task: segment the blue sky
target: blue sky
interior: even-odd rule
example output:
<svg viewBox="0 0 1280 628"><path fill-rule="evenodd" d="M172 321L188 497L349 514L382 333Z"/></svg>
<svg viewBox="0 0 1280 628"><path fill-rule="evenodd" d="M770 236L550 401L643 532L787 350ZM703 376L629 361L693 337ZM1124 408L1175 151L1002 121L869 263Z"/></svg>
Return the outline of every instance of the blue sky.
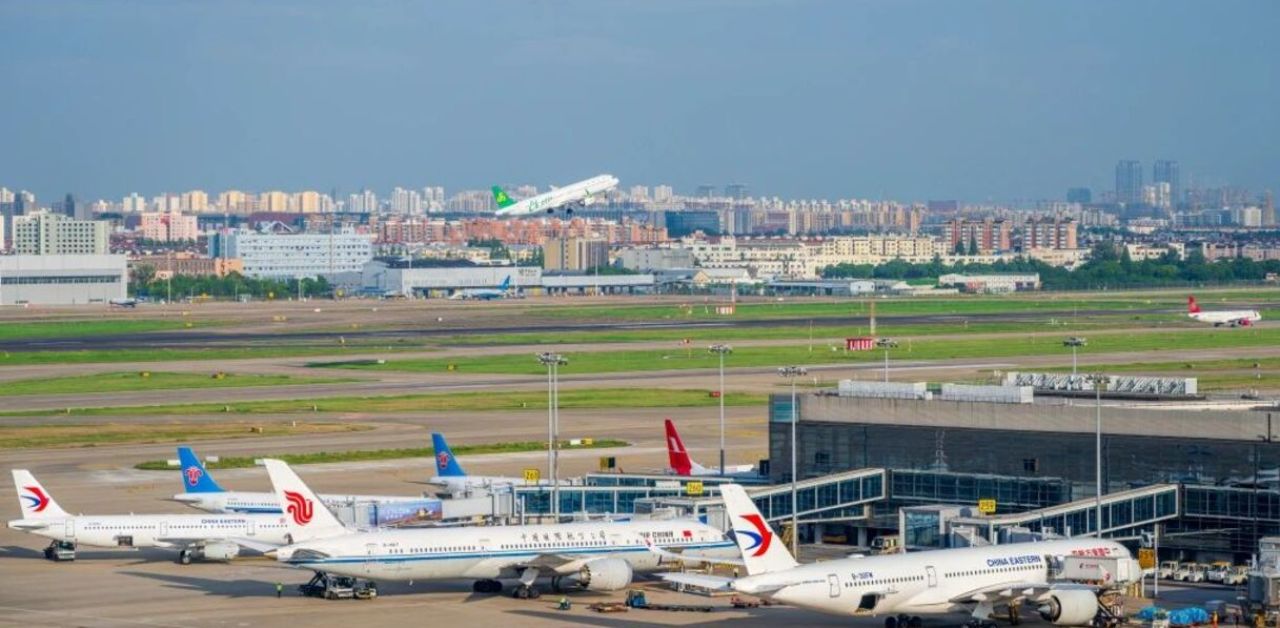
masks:
<svg viewBox="0 0 1280 628"><path fill-rule="evenodd" d="M1114 163L1124 157L1150 162L1167 157L1182 161L1183 179L1259 189L1280 187L1280 1L1001 1L730 1L344 2L0 1L0 186L32 189L45 199L71 191L88 198L203 188L356 190L440 184L450 189L530 182L542 186L611 171L626 185L668 182L685 191L699 184L746 183L753 193L789 197L958 198L973 201L1061 197L1074 184L1110 190Z"/></svg>

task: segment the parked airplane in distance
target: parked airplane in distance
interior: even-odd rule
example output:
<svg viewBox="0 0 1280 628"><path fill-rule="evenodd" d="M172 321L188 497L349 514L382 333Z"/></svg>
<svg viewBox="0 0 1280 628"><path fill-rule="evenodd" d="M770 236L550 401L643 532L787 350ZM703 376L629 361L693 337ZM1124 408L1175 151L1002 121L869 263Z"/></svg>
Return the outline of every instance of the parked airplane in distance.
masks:
<svg viewBox="0 0 1280 628"><path fill-rule="evenodd" d="M115 307L119 307L136 308L138 301L134 298L114 298L109 300L109 305Z"/></svg>
<svg viewBox="0 0 1280 628"><path fill-rule="evenodd" d="M1245 326L1250 326L1263 319L1259 311L1251 310L1202 311L1194 296L1188 296L1188 317L1199 322L1212 323L1215 327L1227 325L1232 327Z"/></svg>
<svg viewBox="0 0 1280 628"><path fill-rule="evenodd" d="M282 514L280 503L273 492L227 491L217 483L191 448L183 446L178 449L184 492L175 495L170 499L204 511L214 513ZM426 498L419 496L352 495L324 494L320 496L323 502L331 506L355 503L369 503L420 502Z"/></svg>
<svg viewBox="0 0 1280 628"><path fill-rule="evenodd" d="M1063 626L1091 626L1099 607L1096 588L1049 579L1057 563L1068 557L1082 557L1117 566L1114 573L1100 569L1108 585L1122 585L1141 577L1141 569L1124 546L1111 541L1088 538L1019 543L840 559L802 565L797 563L740 485L728 484L720 486L727 515L742 553L746 571L745 577L731 578L692 573L663 573L663 579L718 590L732 590L830 614L848 616L886 616L885 628L919 628L922 616L970 612L970 626L995 626L989 619L997 604L1021 603L1037 609L1045 620Z"/></svg>
<svg viewBox="0 0 1280 628"><path fill-rule="evenodd" d="M718 476L722 475L742 477L756 477L756 470L754 465L739 465L731 466L727 465L724 473L717 467L707 468L692 460L679 435L673 422L669 419L665 419L665 426L667 446L669 458L670 472L680 476Z"/></svg>
<svg viewBox="0 0 1280 628"><path fill-rule="evenodd" d="M295 567L339 575L396 580L474 580L473 591L481 593L500 593L503 579L519 580L513 595L524 599L541 595L534 585L541 578L549 578L553 587L605 591L622 590L631 584L634 573L652 571L664 567L667 557L649 549L660 545L662 552L693 561L706 557L728 559L738 554L738 547L717 529L693 520L665 520L508 526L481 526L425 529L405 528L359 532L346 529L284 462L270 459L263 460L281 504L287 504L285 520L295 538L308 540L275 549L277 560Z"/></svg>
<svg viewBox="0 0 1280 628"><path fill-rule="evenodd" d="M493 490L498 489L508 489L513 486L531 484L523 478L492 476L480 476L468 475L463 469L448 445L443 434L432 432L432 440L436 463L436 473L426 483L438 488L440 493L451 495L459 495L475 489ZM541 480L533 484L542 485L550 485L549 481Z"/></svg>
<svg viewBox="0 0 1280 628"><path fill-rule="evenodd" d="M449 296L450 299L473 300L489 300L505 298L510 294L511 275L507 275L497 288L492 289L486 288L468 289L460 290Z"/></svg>
<svg viewBox="0 0 1280 628"><path fill-rule="evenodd" d="M575 208L584 208L596 201L598 197L615 188L619 182L617 178L606 173L562 187L553 187L550 191L518 201L513 200L500 186L493 186L492 190L498 209L497 216L518 216L534 214L542 212L551 213L560 208L567 214L571 214Z"/></svg>
<svg viewBox="0 0 1280 628"><path fill-rule="evenodd" d="M183 515L154 514L134 515L71 515L62 509L47 490L26 469L13 469L12 474L24 518L7 522L9 528L46 537L57 543L67 543L109 548L134 548L153 547L179 550L179 563L188 564L194 559L229 560L238 555L241 545L236 541L248 539L264 547L284 545L289 531L282 516L255 514L220 515L201 514Z"/></svg>

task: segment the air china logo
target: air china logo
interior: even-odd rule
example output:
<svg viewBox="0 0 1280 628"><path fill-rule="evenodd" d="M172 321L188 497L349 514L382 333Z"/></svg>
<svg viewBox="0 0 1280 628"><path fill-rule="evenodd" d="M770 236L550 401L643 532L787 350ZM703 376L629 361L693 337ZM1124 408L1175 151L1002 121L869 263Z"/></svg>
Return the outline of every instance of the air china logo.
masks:
<svg viewBox="0 0 1280 628"><path fill-rule="evenodd" d="M50 499L39 486L27 486L23 488L31 494L29 495L23 495L22 498L29 501L28 506L33 512L42 512L50 504Z"/></svg>
<svg viewBox="0 0 1280 628"><path fill-rule="evenodd" d="M197 485L204 473L199 467L187 467L184 471L188 485L193 487Z"/></svg>
<svg viewBox="0 0 1280 628"><path fill-rule="evenodd" d="M741 515L741 518L751 524L756 530L755 532L739 530L736 530L736 534L748 538L752 543L750 546L741 548L746 552L754 550L753 557L758 557L764 555L768 550L774 535L762 518L760 514Z"/></svg>
<svg viewBox="0 0 1280 628"><path fill-rule="evenodd" d="M291 491L284 491L284 495L287 502L286 512L291 515L294 521L298 525L305 525L309 523L313 516L313 504L311 500L304 498L301 494Z"/></svg>
<svg viewBox="0 0 1280 628"><path fill-rule="evenodd" d="M446 469L449 465L451 457L449 452L441 452L436 455L438 469L442 471Z"/></svg>

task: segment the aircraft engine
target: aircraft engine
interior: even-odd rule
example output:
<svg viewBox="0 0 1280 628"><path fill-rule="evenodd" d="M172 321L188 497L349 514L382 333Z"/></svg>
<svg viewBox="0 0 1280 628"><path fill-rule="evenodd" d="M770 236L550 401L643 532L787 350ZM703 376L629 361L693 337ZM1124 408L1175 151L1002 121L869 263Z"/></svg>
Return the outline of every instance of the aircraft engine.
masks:
<svg viewBox="0 0 1280 628"><path fill-rule="evenodd" d="M1040 615L1045 620L1060 626L1087 626L1091 624L1098 611L1098 601L1096 596L1092 591L1080 589L1051 590L1047 600L1039 608Z"/></svg>
<svg viewBox="0 0 1280 628"><path fill-rule="evenodd" d="M204 546L202 554L204 559L216 561L229 561L234 558L239 554L240 549L238 545L234 543L214 543Z"/></svg>
<svg viewBox="0 0 1280 628"><path fill-rule="evenodd" d="M596 591L616 591L624 589L632 583L633 571L629 563L624 560L616 558L602 558L586 563L578 573L560 577L555 584L558 587L576 586L585 590Z"/></svg>

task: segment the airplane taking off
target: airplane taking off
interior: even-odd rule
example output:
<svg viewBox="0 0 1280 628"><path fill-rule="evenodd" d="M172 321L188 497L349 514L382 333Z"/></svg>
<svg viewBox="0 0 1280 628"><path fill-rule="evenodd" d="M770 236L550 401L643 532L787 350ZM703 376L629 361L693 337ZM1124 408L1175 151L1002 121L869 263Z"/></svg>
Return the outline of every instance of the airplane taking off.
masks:
<svg viewBox="0 0 1280 628"><path fill-rule="evenodd" d="M241 545L238 541L248 539L263 547L285 545L289 529L280 515L175 515L157 514L135 515L70 515L59 506L52 496L26 469L14 469L12 473L23 515L22 519L8 521L9 528L52 539L55 545L62 543L121 549L151 547L179 550L179 562L186 565L194 559L226 561L238 555Z"/></svg>
<svg viewBox="0 0 1280 628"><path fill-rule="evenodd" d="M534 214L541 212L552 213L557 209L563 209L566 214L571 214L574 208L584 208L594 202L601 195L615 188L619 182L617 178L605 173L594 177L551 190L519 201L513 200L500 186L493 186L492 190L498 209L497 216L518 216Z"/></svg>
<svg viewBox="0 0 1280 628"><path fill-rule="evenodd" d="M1095 587L1051 580L1051 574L1065 559L1095 561L1092 566L1102 574L1097 578L1111 585L1124 585L1141 577L1141 569L1124 546L1112 541L1087 538L1020 543L839 559L803 565L797 563L740 485L727 484L720 487L733 534L741 548L747 576L734 578L691 573L661 574L665 580L719 590L731 590L829 614L848 616L886 615L885 628L918 628L923 623L920 616L970 612L969 626L995 626L989 619L997 604L1032 604L1045 620L1059 626L1091 626L1100 608ZM1114 574L1101 565L1115 565Z"/></svg>
<svg viewBox="0 0 1280 628"><path fill-rule="evenodd" d="M658 570L676 551L687 562L709 558L728 559L739 554L737 546L716 529L693 520L666 520L509 526L485 526L423 529L403 528L359 532L346 529L284 462L270 459L263 460L281 504L287 504L285 521L295 538L309 540L275 549L277 560L295 567L346 576L399 580L474 580L473 591L481 593L500 593L503 587L499 579L519 579L514 596L524 598L540 596L534 585L539 578L550 578L553 587L605 591L620 591L631 584L634 573ZM663 555L649 549L661 545Z"/></svg>
<svg viewBox="0 0 1280 628"><path fill-rule="evenodd" d="M1215 327L1227 325L1232 327L1245 326L1250 326L1262 319L1260 312L1253 310L1212 311L1208 312L1202 311L1194 296L1188 296L1188 317L1199 322L1212 323Z"/></svg>
<svg viewBox="0 0 1280 628"><path fill-rule="evenodd" d="M191 448L183 446L178 448L184 492L175 495L170 499L203 511L214 513L232 513L281 514L282 509L274 493L264 492L227 491L217 483ZM420 496L342 495L326 494L320 496L324 504L332 506L359 503L372 503L421 502L424 498Z"/></svg>
<svg viewBox="0 0 1280 628"><path fill-rule="evenodd" d="M665 426L667 446L669 458L670 472L680 476L717 476L721 475L743 477L743 476L756 477L756 470L754 465L741 465L731 466L727 465L724 474L718 467L712 468L705 467L692 460L685 447L679 435L673 422L669 419L665 419Z"/></svg>
<svg viewBox="0 0 1280 628"><path fill-rule="evenodd" d="M460 290L449 297L451 299L474 300L489 300L505 298L509 295L511 281L511 277L509 274L496 289L489 289L485 288Z"/></svg>

